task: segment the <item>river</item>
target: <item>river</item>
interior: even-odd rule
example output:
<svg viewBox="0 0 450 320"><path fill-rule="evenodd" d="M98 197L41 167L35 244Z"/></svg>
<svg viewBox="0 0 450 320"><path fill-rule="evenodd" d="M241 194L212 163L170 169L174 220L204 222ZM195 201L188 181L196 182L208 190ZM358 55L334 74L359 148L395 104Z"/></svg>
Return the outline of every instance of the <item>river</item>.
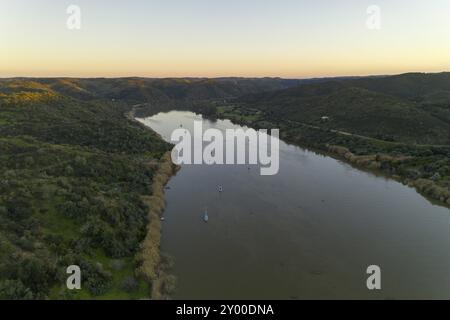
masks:
<svg viewBox="0 0 450 320"><path fill-rule="evenodd" d="M450 298L450 209L433 204L411 188L389 179L356 169L341 161L280 141L280 172L274 176L260 176L258 167L242 165L186 165L170 180L166 194L167 205L164 216L161 250L175 258L173 273L177 278L176 299L361 299ZM173 130L182 126L192 130L194 120L203 121L204 128L240 128L227 120L210 121L190 112L173 111L138 120L157 132L168 141ZM368 265L380 265L382 289L369 291L366 286ZM204 207L208 208L209 222L205 223L202 219ZM223 192L219 194L218 185L223 185Z"/></svg>

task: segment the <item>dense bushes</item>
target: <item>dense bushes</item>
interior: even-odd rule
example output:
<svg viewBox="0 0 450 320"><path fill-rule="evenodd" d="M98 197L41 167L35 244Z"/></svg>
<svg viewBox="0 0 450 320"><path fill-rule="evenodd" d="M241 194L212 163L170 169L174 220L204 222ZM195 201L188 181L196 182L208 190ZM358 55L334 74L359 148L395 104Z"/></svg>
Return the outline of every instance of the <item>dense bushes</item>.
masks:
<svg viewBox="0 0 450 320"><path fill-rule="evenodd" d="M0 282L0 299L7 300L33 300L34 296L31 290L24 285L20 280L4 280Z"/></svg>
<svg viewBox="0 0 450 320"><path fill-rule="evenodd" d="M170 147L155 134L130 122L124 116L124 106L105 102L86 103L52 94L35 94L15 94L13 98L4 94L0 98L0 201L0 299L31 299L93 297L106 294L114 287L120 291L122 284L121 277L134 277L134 266L133 258L146 235L148 220L148 207L140 197L151 194L154 169L149 163L151 159L159 159ZM72 293L65 290L66 268L72 264L80 265L82 272L82 292ZM108 264L114 258L126 259L126 272L116 270Z"/></svg>

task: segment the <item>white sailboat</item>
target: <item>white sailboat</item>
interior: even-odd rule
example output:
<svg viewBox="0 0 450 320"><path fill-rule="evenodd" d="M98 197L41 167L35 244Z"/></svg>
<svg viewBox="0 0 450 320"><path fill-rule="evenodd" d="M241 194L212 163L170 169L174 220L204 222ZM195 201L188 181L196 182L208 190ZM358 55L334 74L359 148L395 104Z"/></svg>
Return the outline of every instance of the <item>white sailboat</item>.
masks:
<svg viewBox="0 0 450 320"><path fill-rule="evenodd" d="M206 207L205 210L203 218L204 222L208 222L209 218L208 213Z"/></svg>

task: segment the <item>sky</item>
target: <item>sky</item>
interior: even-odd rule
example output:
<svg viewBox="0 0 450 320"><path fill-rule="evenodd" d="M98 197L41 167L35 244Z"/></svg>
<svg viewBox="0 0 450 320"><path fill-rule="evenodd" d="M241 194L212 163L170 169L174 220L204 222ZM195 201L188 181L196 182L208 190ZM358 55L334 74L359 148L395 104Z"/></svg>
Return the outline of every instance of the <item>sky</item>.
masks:
<svg viewBox="0 0 450 320"><path fill-rule="evenodd" d="M215 77L226 76L304 78L332 76L388 74L408 72L431 72L450 71L450 0L195 0L7 0L0 0L0 77L28 76L111 77L133 76L154 77ZM80 29L69 29L66 24L70 16L66 10L71 4L80 7ZM375 11L366 12L373 4L380 9L379 19Z"/></svg>

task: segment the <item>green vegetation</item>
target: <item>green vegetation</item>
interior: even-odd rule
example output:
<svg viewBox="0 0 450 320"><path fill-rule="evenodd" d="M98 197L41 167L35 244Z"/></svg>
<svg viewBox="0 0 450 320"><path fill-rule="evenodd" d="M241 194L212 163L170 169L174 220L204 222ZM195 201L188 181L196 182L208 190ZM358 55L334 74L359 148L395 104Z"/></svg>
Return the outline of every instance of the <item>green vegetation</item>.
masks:
<svg viewBox="0 0 450 320"><path fill-rule="evenodd" d="M450 144L450 72L440 74L408 74L391 77L381 77L338 80L307 84L292 88L271 92L247 95L237 100L238 104L250 108L262 110L269 117L273 120L283 120L287 119L325 129L332 129L375 138L388 141L403 142L409 144L428 144L439 145Z"/></svg>
<svg viewBox="0 0 450 320"><path fill-rule="evenodd" d="M95 298L128 299L149 297L150 285L135 275L137 263L134 257L147 233L149 207L141 197L152 194L152 179L157 168L151 161L160 159L169 148L157 135L127 120L122 114L127 110L124 105L101 101L84 102L63 96L48 88L26 81L14 81L2 86L0 97L0 186L0 299L82 299ZM82 290L70 292L65 288L67 265L78 264L82 270Z"/></svg>
<svg viewBox="0 0 450 320"><path fill-rule="evenodd" d="M232 98L247 94L287 88L298 84L299 80L288 80L276 78L263 78L259 79L243 78L217 78L213 79L201 78L172 78L162 79L140 78L94 79L55 78L49 78L47 79L33 79L33 86L49 88L55 92L81 100L106 99L113 99L139 103L147 103L177 107L181 107L194 101L213 99L225 99Z"/></svg>

